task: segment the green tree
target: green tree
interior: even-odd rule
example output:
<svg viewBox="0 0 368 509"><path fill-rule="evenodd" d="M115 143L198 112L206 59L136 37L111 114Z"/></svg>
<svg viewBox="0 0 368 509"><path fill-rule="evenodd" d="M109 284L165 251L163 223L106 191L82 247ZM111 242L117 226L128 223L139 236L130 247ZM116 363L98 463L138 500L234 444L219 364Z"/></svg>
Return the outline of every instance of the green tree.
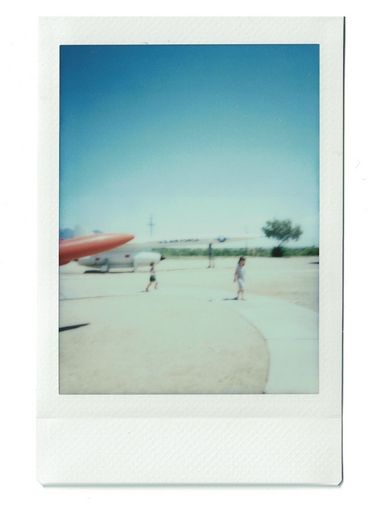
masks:
<svg viewBox="0 0 368 509"><path fill-rule="evenodd" d="M265 234L267 238L273 238L278 239L279 243L272 251L272 256L279 257L283 255L283 251L282 244L290 240L298 240L303 233L301 227L298 225L293 226L291 220L277 220L275 219L271 221L267 221L265 225L262 229Z"/></svg>

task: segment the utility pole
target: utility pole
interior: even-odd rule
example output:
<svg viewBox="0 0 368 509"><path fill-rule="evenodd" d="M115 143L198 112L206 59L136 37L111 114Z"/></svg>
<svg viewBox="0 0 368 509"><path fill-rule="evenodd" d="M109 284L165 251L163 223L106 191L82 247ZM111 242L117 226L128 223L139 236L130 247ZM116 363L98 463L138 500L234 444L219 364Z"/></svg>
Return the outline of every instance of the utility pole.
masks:
<svg viewBox="0 0 368 509"><path fill-rule="evenodd" d="M151 214L150 219L150 223L149 221L148 225L150 228L150 236L152 237L153 232L153 228L155 225L155 223L153 221L153 217Z"/></svg>

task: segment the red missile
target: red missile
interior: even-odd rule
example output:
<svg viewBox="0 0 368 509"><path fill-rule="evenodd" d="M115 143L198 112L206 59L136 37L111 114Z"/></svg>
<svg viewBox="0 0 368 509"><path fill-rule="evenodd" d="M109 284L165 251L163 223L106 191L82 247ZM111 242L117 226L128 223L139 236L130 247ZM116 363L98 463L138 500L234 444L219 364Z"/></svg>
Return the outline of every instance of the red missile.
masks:
<svg viewBox="0 0 368 509"><path fill-rule="evenodd" d="M95 235L91 235L64 240L61 240L59 244L59 265L63 265L68 263L73 260L113 249L128 242L134 238L134 236L130 234L97 234Z"/></svg>

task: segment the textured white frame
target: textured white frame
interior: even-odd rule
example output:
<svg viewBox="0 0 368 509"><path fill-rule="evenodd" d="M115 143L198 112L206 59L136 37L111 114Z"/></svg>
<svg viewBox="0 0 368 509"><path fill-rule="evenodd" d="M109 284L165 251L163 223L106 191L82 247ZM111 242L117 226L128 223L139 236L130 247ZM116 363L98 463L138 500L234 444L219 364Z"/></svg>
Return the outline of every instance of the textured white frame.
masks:
<svg viewBox="0 0 368 509"><path fill-rule="evenodd" d="M342 479L341 412L342 372L342 268L343 246L343 68L344 18L41 18L40 23L40 157L39 200L40 205L39 306L38 449L38 478L43 485L188 484L289 484L338 485ZM59 144L59 44L148 44L252 44L320 44L320 291L319 394L299 395L77 395L58 395L58 232Z"/></svg>

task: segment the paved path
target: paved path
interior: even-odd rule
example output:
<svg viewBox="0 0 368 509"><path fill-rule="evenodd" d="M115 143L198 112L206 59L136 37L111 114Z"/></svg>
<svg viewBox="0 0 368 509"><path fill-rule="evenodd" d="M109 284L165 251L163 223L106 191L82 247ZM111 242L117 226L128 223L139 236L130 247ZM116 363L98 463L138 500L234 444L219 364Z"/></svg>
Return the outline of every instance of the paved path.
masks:
<svg viewBox="0 0 368 509"><path fill-rule="evenodd" d="M250 323L258 329L266 340L270 356L270 367L266 389L266 393L318 393L318 314L312 310L275 298L259 296L250 296L246 302L239 302L240 306L238 310Z"/></svg>
<svg viewBox="0 0 368 509"><path fill-rule="evenodd" d="M227 293L220 289L215 289L204 288L200 290L187 287L168 287L159 289L157 296L189 298L192 302L213 302L217 305L228 307L245 318L247 322L258 330L266 342L270 357L270 364L267 383L265 392L278 394L297 393L318 393L318 313L306 308L281 299L250 294L246 301L234 301L232 293ZM85 285L82 293L77 290L76 281L72 278L67 282L63 281L63 296L66 300L75 299L93 299L105 297L128 297L133 295L131 290L124 290L119 286L109 288L108 292L103 285L101 293L96 292L96 282L91 286ZM146 297L156 299L153 291ZM137 291L137 295L142 293Z"/></svg>

